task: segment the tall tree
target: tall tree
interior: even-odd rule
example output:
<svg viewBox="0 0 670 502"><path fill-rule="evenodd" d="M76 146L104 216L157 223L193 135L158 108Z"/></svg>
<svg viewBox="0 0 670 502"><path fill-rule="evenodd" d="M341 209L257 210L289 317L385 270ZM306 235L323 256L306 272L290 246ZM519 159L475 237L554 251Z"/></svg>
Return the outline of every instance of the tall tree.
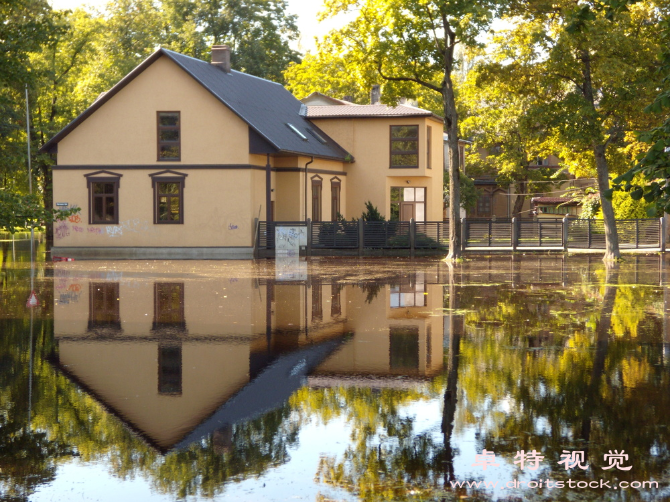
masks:
<svg viewBox="0 0 670 502"><path fill-rule="evenodd" d="M27 84L32 86L37 75L30 71L29 60L30 54L40 50L41 46L49 40L54 31L51 8L45 0L4 0L0 5L0 82L0 187L13 190L27 191L26 145L25 100L24 86Z"/></svg>
<svg viewBox="0 0 670 502"><path fill-rule="evenodd" d="M418 2L411 0L326 0L326 15L331 16L347 11L359 11L358 17L331 38L339 53L362 68L364 72L375 71L387 84L383 92L390 96L412 96L418 85L440 96L448 140L450 184L450 247L448 259L458 259L461 255L460 228L460 192L458 143L459 125L453 76L460 63L455 52L458 45L474 46L478 44L477 37L491 23L496 5L495 0L423 0Z"/></svg>
<svg viewBox="0 0 670 502"><path fill-rule="evenodd" d="M186 33L199 33L208 44L229 44L231 48L231 64L235 69L261 77L283 83L283 72L291 62L299 62L299 54L288 45L298 37L297 16L287 13L287 0L163 0L162 6L170 16L171 33L179 39L183 26L187 28ZM209 57L208 53L191 55L205 59ZM202 44L195 44L196 48L202 48Z"/></svg>
<svg viewBox="0 0 670 502"><path fill-rule="evenodd" d="M465 106L466 114L462 124L462 131L474 141L468 160L468 170L471 175L481 173L493 175L500 186L507 187L513 183L517 187L512 210L513 217L520 217L528 192L549 190L552 186L553 176L559 174L549 169L534 165L537 158L544 158L554 153L554 146L546 127L547 120L538 104L535 83L530 78L518 78L515 71L495 59L481 61L470 73L460 89L461 103Z"/></svg>
<svg viewBox="0 0 670 502"><path fill-rule="evenodd" d="M521 0L511 7L509 14L517 17L516 27L501 48L523 73L534 76L539 92L545 95L545 108L554 136L563 147L561 152L568 162L592 165L597 178L605 227L606 245L605 260L617 260L620 255L612 202L605 196L609 193L609 169L618 147L625 143L628 133L636 128L639 112L654 86L652 76L655 70L655 55L659 49L656 25L662 14L657 2L649 1L637 3L629 9L627 0L590 0L577 3L567 0L548 3L542 0Z"/></svg>
<svg viewBox="0 0 670 502"><path fill-rule="evenodd" d="M649 216L658 216L670 212L670 184L666 182L670 175L670 157L667 152L670 147L670 118L666 118L662 123L646 130L640 134L639 138L645 146L644 150L639 153L639 161L631 169L614 180L614 189L627 191L635 202L642 199L651 204L648 210ZM658 38L662 45L662 49L659 54L660 77L656 83L662 90L645 109L648 114L653 115L663 114L667 117L667 111L670 107L670 48L668 44L670 37L670 12L665 8L664 16L657 25Z"/></svg>

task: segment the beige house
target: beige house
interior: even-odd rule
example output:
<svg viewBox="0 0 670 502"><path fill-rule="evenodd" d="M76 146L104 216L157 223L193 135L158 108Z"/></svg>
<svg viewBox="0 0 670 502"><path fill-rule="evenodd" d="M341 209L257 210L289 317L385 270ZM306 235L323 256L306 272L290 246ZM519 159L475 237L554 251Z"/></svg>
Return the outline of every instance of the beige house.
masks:
<svg viewBox="0 0 670 502"><path fill-rule="evenodd" d="M110 270L92 272L87 262L57 263L54 267L54 335L57 347L53 362L62 372L161 452L184 446L241 421L252 419L282 404L295 391L305 384L319 387L349 385L379 387L416 385L434 378L443 370L443 317L433 314L443 307L443 286L434 279L439 273L439 263L422 271L399 275L394 285L382 283L364 289L334 276L319 280L319 276L307 273L304 280L283 281L275 278L274 262L259 272L257 262L240 262L223 273L213 265L210 273L199 265L201 273L194 278L191 265L156 261L150 275L139 261L123 261Z"/></svg>
<svg viewBox="0 0 670 502"><path fill-rule="evenodd" d="M302 104L279 84L232 70L227 46L214 46L212 64L160 48L43 146L42 151L55 154L57 162L53 169L53 194L56 207L80 207L82 212L54 226L54 255L154 258L166 257L201 258L252 257L256 221L332 221L340 217L359 218L369 200L389 219L442 221L442 119L427 111L405 105L352 105L338 100L316 105Z"/></svg>

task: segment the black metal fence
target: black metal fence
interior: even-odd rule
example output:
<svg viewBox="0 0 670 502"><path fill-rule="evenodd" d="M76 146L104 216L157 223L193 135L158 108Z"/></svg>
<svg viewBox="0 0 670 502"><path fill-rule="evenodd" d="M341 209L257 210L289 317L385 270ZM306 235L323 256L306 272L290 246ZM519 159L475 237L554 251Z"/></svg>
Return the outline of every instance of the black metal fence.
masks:
<svg viewBox="0 0 670 502"><path fill-rule="evenodd" d="M401 222L397 221L383 222L367 221L313 222L307 221L257 222L256 248L270 250L275 248L275 227L280 226L307 226L307 251L314 249L347 250L379 249L418 250L449 250L449 222ZM605 249L604 224L602 220L554 219L523 220L519 219L472 219L462 218L461 237L463 249L484 248L497 248L514 250L518 248L589 249ZM663 219L616 220L621 249L664 249Z"/></svg>

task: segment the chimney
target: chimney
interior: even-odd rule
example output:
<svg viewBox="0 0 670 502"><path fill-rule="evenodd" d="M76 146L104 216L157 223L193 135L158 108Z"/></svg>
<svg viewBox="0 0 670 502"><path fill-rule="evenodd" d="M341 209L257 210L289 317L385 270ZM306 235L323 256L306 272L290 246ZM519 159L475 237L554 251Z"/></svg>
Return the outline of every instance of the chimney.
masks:
<svg viewBox="0 0 670 502"><path fill-rule="evenodd" d="M226 73L230 73L231 68L230 59L230 49L228 45L213 45L211 51L211 64L220 68Z"/></svg>
<svg viewBox="0 0 670 502"><path fill-rule="evenodd" d="M380 85L373 85L371 89L370 96L370 103L373 105L380 104L381 92Z"/></svg>

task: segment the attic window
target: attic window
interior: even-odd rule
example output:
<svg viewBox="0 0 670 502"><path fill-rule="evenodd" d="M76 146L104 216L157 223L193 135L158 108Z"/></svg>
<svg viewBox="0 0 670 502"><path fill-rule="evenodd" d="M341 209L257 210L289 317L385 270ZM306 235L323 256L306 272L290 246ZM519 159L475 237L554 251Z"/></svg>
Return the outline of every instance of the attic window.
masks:
<svg viewBox="0 0 670 502"><path fill-rule="evenodd" d="M286 123L287 126L298 136L304 141L308 141L308 138L296 128L293 124L289 123Z"/></svg>
<svg viewBox="0 0 670 502"><path fill-rule="evenodd" d="M306 128L307 131L321 143L324 144L328 143L327 142L327 140L313 129L311 128Z"/></svg>

